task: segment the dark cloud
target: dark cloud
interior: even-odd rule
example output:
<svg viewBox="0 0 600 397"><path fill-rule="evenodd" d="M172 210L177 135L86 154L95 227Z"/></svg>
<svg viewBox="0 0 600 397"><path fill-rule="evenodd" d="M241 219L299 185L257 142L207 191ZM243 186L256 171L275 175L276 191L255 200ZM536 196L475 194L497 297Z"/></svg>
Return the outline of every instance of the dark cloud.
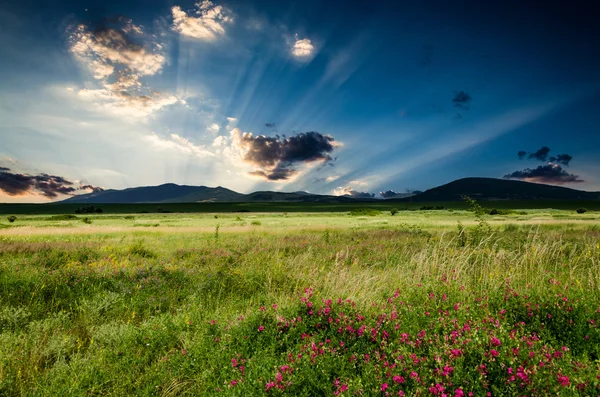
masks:
<svg viewBox="0 0 600 397"><path fill-rule="evenodd" d="M73 182L67 180L62 177L43 173L36 175L12 173L9 168L4 167L0 167L0 190L10 196L18 196L39 193L49 198L55 198L61 195L73 195L80 190L91 190L95 192L103 190L101 188L90 185L82 185L77 187Z"/></svg>
<svg viewBox="0 0 600 397"><path fill-rule="evenodd" d="M568 154L560 154L556 156L549 156L551 149L546 146L542 146L538 151L532 153L524 151L519 151L517 154L520 160L526 158L546 162L562 164L568 166L573 157Z"/></svg>
<svg viewBox="0 0 600 397"><path fill-rule="evenodd" d="M329 164L335 160L330 156L337 144L332 136L322 134L318 132L307 132L288 137L268 137L263 135L257 136L247 133L238 133L236 138L240 146L247 151L243 159L261 169L250 173L256 176L260 176L273 181L288 179L297 172L293 168L295 164L308 163L318 161Z"/></svg>
<svg viewBox="0 0 600 397"><path fill-rule="evenodd" d="M571 160L572 160L572 156L567 154L561 154L554 157L550 157L549 160L550 162L563 164L568 166Z"/></svg>
<svg viewBox="0 0 600 397"><path fill-rule="evenodd" d="M98 187L91 185L87 184L89 185L81 185L79 188L79 190L90 190L94 193L96 193L104 191L104 189L100 187Z"/></svg>
<svg viewBox="0 0 600 397"><path fill-rule="evenodd" d="M468 109L469 104L471 100L472 99L470 95L464 91L460 91L455 94L455 97L451 100L454 104L454 106L463 109Z"/></svg>
<svg viewBox="0 0 600 397"><path fill-rule="evenodd" d="M267 172L259 170L249 172L250 175L258 176L264 178L268 180L273 181L287 180L297 172L291 169L283 168L281 169L276 169Z"/></svg>
<svg viewBox="0 0 600 397"><path fill-rule="evenodd" d="M534 169L528 168L505 175L504 179L515 179L541 183L560 184L584 182L578 175L569 173L563 169L561 165L568 166L573 158L570 154L560 154L556 156L549 156L551 150L548 146L543 146L534 152L519 151L517 154L520 160L527 159L545 162L548 164L541 165Z"/></svg>
<svg viewBox="0 0 600 397"><path fill-rule="evenodd" d="M541 183L556 184L560 185L568 183L575 183L584 182L584 180L580 179L578 175L568 173L559 164L548 164L546 165L541 165L534 169L527 168L521 171L516 171L510 174L505 175L503 179L514 179Z"/></svg>
<svg viewBox="0 0 600 397"><path fill-rule="evenodd" d="M541 161L545 161L548 159L548 155L550 151L550 148L544 146L532 154L531 152L528 157L530 159L536 159Z"/></svg>

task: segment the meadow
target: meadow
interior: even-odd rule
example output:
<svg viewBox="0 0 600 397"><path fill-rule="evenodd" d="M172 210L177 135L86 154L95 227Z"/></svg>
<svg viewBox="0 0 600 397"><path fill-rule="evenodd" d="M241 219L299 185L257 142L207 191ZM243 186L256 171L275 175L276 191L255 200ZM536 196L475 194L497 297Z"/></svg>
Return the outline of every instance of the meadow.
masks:
<svg viewBox="0 0 600 397"><path fill-rule="evenodd" d="M573 210L527 209L492 216L454 208L447 210L384 212L374 215L344 212L156 213L53 215L15 213L16 220L0 219L0 396L114 395L173 396L198 395L248 396L273 395L308 396L599 396L600 383L600 212L577 213Z"/></svg>

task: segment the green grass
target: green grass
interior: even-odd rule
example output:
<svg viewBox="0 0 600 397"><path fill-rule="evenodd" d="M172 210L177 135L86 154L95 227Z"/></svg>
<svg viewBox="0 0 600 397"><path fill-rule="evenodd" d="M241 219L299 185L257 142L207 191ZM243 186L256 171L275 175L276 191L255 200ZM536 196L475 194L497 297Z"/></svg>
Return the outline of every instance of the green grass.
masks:
<svg viewBox="0 0 600 397"><path fill-rule="evenodd" d="M118 214L160 213L159 209L176 213L209 213L232 212L347 212L367 208L371 208L386 212L396 207L399 211L418 210L423 207L443 207L447 209L465 209L469 206L464 202L421 202L381 200L367 202L331 203L274 202L254 203L229 203L225 202L209 203L123 204L96 204L95 206L102 209L103 213ZM523 209L542 209L575 210L583 207L591 211L600 211L600 201L533 200L529 201L490 201L480 203L488 209L506 210ZM70 204L53 203L49 204L0 204L0 214L74 214L76 209L81 208L82 204Z"/></svg>
<svg viewBox="0 0 600 397"><path fill-rule="evenodd" d="M310 396L321 395L435 395L486 395L598 395L600 364L600 222L596 214L554 210L526 210L525 214L483 215L484 227L469 211L400 211L397 215L352 216L347 213L182 214L86 215L92 222L50 219L47 215L21 215L16 222L0 221L0 395L54 396L59 395L224 395L233 396L278 395Z"/></svg>

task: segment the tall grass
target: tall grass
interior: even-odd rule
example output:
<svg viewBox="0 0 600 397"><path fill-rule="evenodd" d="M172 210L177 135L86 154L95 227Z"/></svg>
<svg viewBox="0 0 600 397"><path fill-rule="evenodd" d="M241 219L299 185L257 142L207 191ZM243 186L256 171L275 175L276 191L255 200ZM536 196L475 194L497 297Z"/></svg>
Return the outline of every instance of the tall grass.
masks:
<svg viewBox="0 0 600 397"><path fill-rule="evenodd" d="M600 304L600 247L595 230L546 230L540 227L511 227L467 239L463 245L457 232L424 233L420 228L403 226L388 229L358 230L307 230L279 233L258 227L247 233L154 233L146 232L93 235L66 235L53 239L4 236L0 250L0 395L208 395L219 393L234 395L285 393L292 395L330 395L340 390L345 378L353 380L347 388L365 395L381 395L385 378L375 364L347 367L351 354L381 354L390 351L350 337L344 339L311 321L306 307L305 290L310 287L311 301L322 310L321 299L353 303L351 309L335 305L336 319L355 312L366 316L365 324L389 311L390 297L397 294L414 309L403 311L402 325L408 335L433 326L438 319L423 316L422 312L472 305L471 312L456 314L456 321L479 323L502 310L509 310L495 335L504 339L515 322L525 319L524 337L536 331L548 346L569 348L573 359L587 365L580 373L590 375L599 351L585 341L600 342L592 322L600 320L594 312ZM286 363L283 354L299 354L306 343L301 332L352 344L352 349L319 355L321 373L315 373L310 362ZM480 391L465 361L463 372L453 383L468 379L472 390ZM429 393L430 384L414 383L404 391ZM562 312L559 294L569 297L573 310ZM245 360L248 372L242 375L231 359ZM296 368L294 375L273 368L288 364ZM443 351L434 349L418 352L432 359ZM288 387L275 380L275 372L294 383ZM428 296L449 296L448 301L432 303ZM306 318L301 325L289 325L289 318ZM276 331L283 320L288 326L285 332ZM541 318L547 314L555 315L556 323ZM542 395L543 385L530 390ZM585 384L587 394L596 384ZM361 376L349 376L359 367ZM579 393L573 384L568 393ZM438 329L442 336L451 329ZM572 333L560 333L571 326ZM509 395L523 391L516 387ZM477 356L480 364L488 358ZM568 389L552 389L554 394ZM257 330L266 325L267 332ZM478 233L473 227L467 233Z"/></svg>

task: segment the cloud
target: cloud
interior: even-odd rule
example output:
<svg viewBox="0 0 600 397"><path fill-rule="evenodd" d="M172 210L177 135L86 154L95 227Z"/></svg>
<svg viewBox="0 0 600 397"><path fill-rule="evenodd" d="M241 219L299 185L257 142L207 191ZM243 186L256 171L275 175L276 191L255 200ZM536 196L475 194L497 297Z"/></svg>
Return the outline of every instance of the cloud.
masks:
<svg viewBox="0 0 600 397"><path fill-rule="evenodd" d="M401 193L397 192L396 192L392 190L387 190L389 191L383 191L379 193L383 198L390 198L395 196Z"/></svg>
<svg viewBox="0 0 600 397"><path fill-rule="evenodd" d="M338 196L348 196L354 198L374 198L375 194L367 192L365 192L355 191L351 186L347 186L345 187L338 187L333 190L332 194Z"/></svg>
<svg viewBox="0 0 600 397"><path fill-rule="evenodd" d="M458 91L460 92L456 92L455 97L451 100L454 104L454 106L463 109L467 110L472 98L469 94L464 91Z"/></svg>
<svg viewBox="0 0 600 397"><path fill-rule="evenodd" d="M212 123L211 125L207 127L208 130L216 134L219 132L221 127L216 123Z"/></svg>
<svg viewBox="0 0 600 397"><path fill-rule="evenodd" d="M71 182L62 177L43 173L35 175L28 174L14 173L8 168L4 167L0 167L0 191L10 196L18 196L38 194L39 193L48 198L52 199L62 195L74 195L78 192L84 191L87 192L91 191L95 193L104 189L87 184L84 185Z"/></svg>
<svg viewBox="0 0 600 397"><path fill-rule="evenodd" d="M551 162L563 164L568 166L573 157L571 155L565 154L560 154L555 157L550 157L549 160Z"/></svg>
<svg viewBox="0 0 600 397"><path fill-rule="evenodd" d="M232 144L242 155L243 161L252 165L259 169L249 173L252 175L262 177L271 181L287 180L297 172L293 167L297 164L305 164L320 161L324 163L330 163L334 161L330 154L340 145L332 136L314 132L299 133L289 137L268 137L264 135L255 136L250 133L243 133L236 127L231 133ZM221 141L215 141L213 145L221 145Z"/></svg>
<svg viewBox="0 0 600 397"><path fill-rule="evenodd" d="M172 7L173 22L172 29L182 35L200 40L209 41L213 41L225 34L225 25L233 22L233 18L230 10L220 5L216 5L209 0L196 3L196 10L188 14L178 6Z"/></svg>
<svg viewBox="0 0 600 397"><path fill-rule="evenodd" d="M568 166L573 157L568 154L560 154L556 156L549 156L551 149L546 146L544 146L535 152L519 151L517 154L520 160L526 158L545 162L547 161L554 164L562 164Z"/></svg>
<svg viewBox="0 0 600 397"><path fill-rule="evenodd" d="M156 149L163 150L172 150L182 154L192 155L201 158L209 158L216 157L214 153L208 150L203 146L194 144L189 140L176 134L172 134L168 137L162 137L156 134L152 134L144 137L144 139L152 144Z"/></svg>
<svg viewBox="0 0 600 397"><path fill-rule="evenodd" d="M103 79L111 75L117 70L126 70L132 74L144 76L153 75L161 71L165 61L164 55L151 50L135 42L128 33L127 24L120 23L113 27L106 26L90 31L86 25L79 25L72 34L70 38L71 42L70 51L79 59L87 64L96 79Z"/></svg>
<svg viewBox="0 0 600 397"><path fill-rule="evenodd" d="M95 85L95 88L88 88L77 91L78 97L85 100L91 100L98 103L103 107L115 113L129 116L144 117L164 107L178 102L176 97L155 92L145 85L142 80L145 76L152 76L161 72L166 61L165 56L161 53L162 47L145 36L143 29L124 17L111 20L105 20L102 26L92 29L82 24L73 29L69 37L70 43L69 50L84 67L89 70L94 82L87 85Z"/></svg>
<svg viewBox="0 0 600 397"><path fill-rule="evenodd" d="M516 171L510 174L505 175L503 179L513 179L522 180L530 182L554 184L560 185L568 183L575 183L584 182L584 180L580 179L578 175L567 173L560 165L550 163L545 165L541 165L534 169L527 168L521 171Z"/></svg>
<svg viewBox="0 0 600 397"><path fill-rule="evenodd" d="M506 179L516 179L534 182L554 184L560 184L585 182L577 175L571 174L564 170L561 165L568 166L573 158L570 154L560 154L556 156L549 156L551 150L548 146L543 146L535 152L518 151L517 156L521 159L527 159L547 162L547 164L539 166L533 169L527 168L521 171L516 171L503 177Z"/></svg>
<svg viewBox="0 0 600 397"><path fill-rule="evenodd" d="M299 59L306 59L311 58L314 53L315 48L310 39L300 39L296 36L296 40L293 45L291 49L291 54L295 57Z"/></svg>
<svg viewBox="0 0 600 397"><path fill-rule="evenodd" d="M546 161L548 157L549 151L550 153L550 148L544 146L532 154L531 152L528 157L530 159L536 159L542 161Z"/></svg>

